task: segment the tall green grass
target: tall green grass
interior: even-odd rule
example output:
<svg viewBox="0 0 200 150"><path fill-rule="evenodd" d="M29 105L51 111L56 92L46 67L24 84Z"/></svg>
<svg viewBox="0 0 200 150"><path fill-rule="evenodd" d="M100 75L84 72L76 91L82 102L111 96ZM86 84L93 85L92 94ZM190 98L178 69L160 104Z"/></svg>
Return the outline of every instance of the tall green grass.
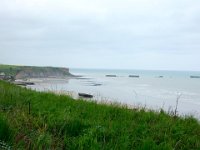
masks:
<svg viewBox="0 0 200 150"><path fill-rule="evenodd" d="M6 82L0 81L0 126L4 126L0 131L1 136L0 140L3 141L9 145L14 149L65 149L106 150L114 149L112 150L147 149L200 149L200 125L198 121L192 117L174 117L167 114L163 111L158 112L142 109L130 109L124 106L113 104L108 105L104 104L98 104L94 101L76 100L70 97L63 95L57 95L52 93L38 92L16 86ZM30 114L29 111L29 102L30 104Z"/></svg>

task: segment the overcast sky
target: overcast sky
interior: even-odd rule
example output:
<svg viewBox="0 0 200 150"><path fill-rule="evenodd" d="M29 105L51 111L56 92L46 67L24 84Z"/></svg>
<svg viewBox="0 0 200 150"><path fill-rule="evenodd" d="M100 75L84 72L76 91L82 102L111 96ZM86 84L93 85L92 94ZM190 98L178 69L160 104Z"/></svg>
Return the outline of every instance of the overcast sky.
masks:
<svg viewBox="0 0 200 150"><path fill-rule="evenodd" d="M98 68L131 69L175 70L193 70L200 71L200 0L0 0L0 63L5 64L28 65L51 66L60 66L74 68Z"/></svg>

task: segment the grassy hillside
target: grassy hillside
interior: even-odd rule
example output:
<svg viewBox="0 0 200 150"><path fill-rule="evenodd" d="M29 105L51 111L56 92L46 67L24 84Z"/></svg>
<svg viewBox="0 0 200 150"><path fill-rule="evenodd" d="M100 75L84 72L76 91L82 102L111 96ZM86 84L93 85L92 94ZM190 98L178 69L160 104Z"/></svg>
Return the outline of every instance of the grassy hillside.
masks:
<svg viewBox="0 0 200 150"><path fill-rule="evenodd" d="M52 67L46 67L28 66L23 66L5 65L0 65L0 73L3 72L7 75L5 76L12 76L18 79L18 78L22 78L22 79L26 78L49 77L53 77L51 76L58 77L62 77L71 75L68 68Z"/></svg>
<svg viewBox="0 0 200 150"><path fill-rule="evenodd" d="M6 65L0 65L0 72L4 72L6 75L10 75L15 76L17 73L18 72L20 71L22 66L7 65Z"/></svg>
<svg viewBox="0 0 200 150"><path fill-rule="evenodd" d="M75 100L69 97L62 95L57 95L50 93L37 92L10 84L0 80L0 150L2 145L16 149L66 149L105 150L118 149L123 150L136 149L140 150L153 149L200 149L200 125L197 120L191 117L185 118L173 117L168 115L162 111L161 112L145 111L145 109L129 109L125 107L114 104L111 105L99 104L82 100Z"/></svg>

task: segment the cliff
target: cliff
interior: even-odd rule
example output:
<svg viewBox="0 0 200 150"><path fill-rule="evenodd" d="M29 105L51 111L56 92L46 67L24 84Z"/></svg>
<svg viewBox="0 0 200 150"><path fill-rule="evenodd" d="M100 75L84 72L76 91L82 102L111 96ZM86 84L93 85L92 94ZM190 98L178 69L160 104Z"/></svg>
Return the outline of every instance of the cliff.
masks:
<svg viewBox="0 0 200 150"><path fill-rule="evenodd" d="M16 79L33 78L62 78L66 77L73 76L69 71L69 69L68 68L54 67L45 67L27 66L22 66L4 65L0 65L0 73L5 73L6 76L12 76Z"/></svg>

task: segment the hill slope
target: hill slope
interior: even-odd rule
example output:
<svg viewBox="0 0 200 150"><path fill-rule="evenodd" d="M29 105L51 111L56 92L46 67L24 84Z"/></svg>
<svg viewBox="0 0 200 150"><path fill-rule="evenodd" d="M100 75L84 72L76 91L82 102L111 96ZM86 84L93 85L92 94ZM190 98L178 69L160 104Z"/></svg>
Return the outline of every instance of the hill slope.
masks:
<svg viewBox="0 0 200 150"><path fill-rule="evenodd" d="M200 148L200 125L198 121L191 117L183 118L168 115L161 110L160 112L148 111L144 109L128 109L127 107L114 104L110 105L102 104L98 104L92 101L90 102L82 100L75 100L70 97L63 95L56 95L52 93L36 92L29 89L18 87L12 84L0 81L0 150L3 142L7 147L12 146L12 149L67 149L74 150L78 149L97 150L108 150L112 149L121 150L127 150L131 149L140 150L152 149L157 150L180 149L191 149L195 150Z"/></svg>
<svg viewBox="0 0 200 150"><path fill-rule="evenodd" d="M70 73L68 68L52 67L45 67L27 66L23 66L5 65L0 65L0 73L5 73L6 76L12 76L16 79L33 78L43 78L52 77L61 78L69 76L73 76Z"/></svg>

